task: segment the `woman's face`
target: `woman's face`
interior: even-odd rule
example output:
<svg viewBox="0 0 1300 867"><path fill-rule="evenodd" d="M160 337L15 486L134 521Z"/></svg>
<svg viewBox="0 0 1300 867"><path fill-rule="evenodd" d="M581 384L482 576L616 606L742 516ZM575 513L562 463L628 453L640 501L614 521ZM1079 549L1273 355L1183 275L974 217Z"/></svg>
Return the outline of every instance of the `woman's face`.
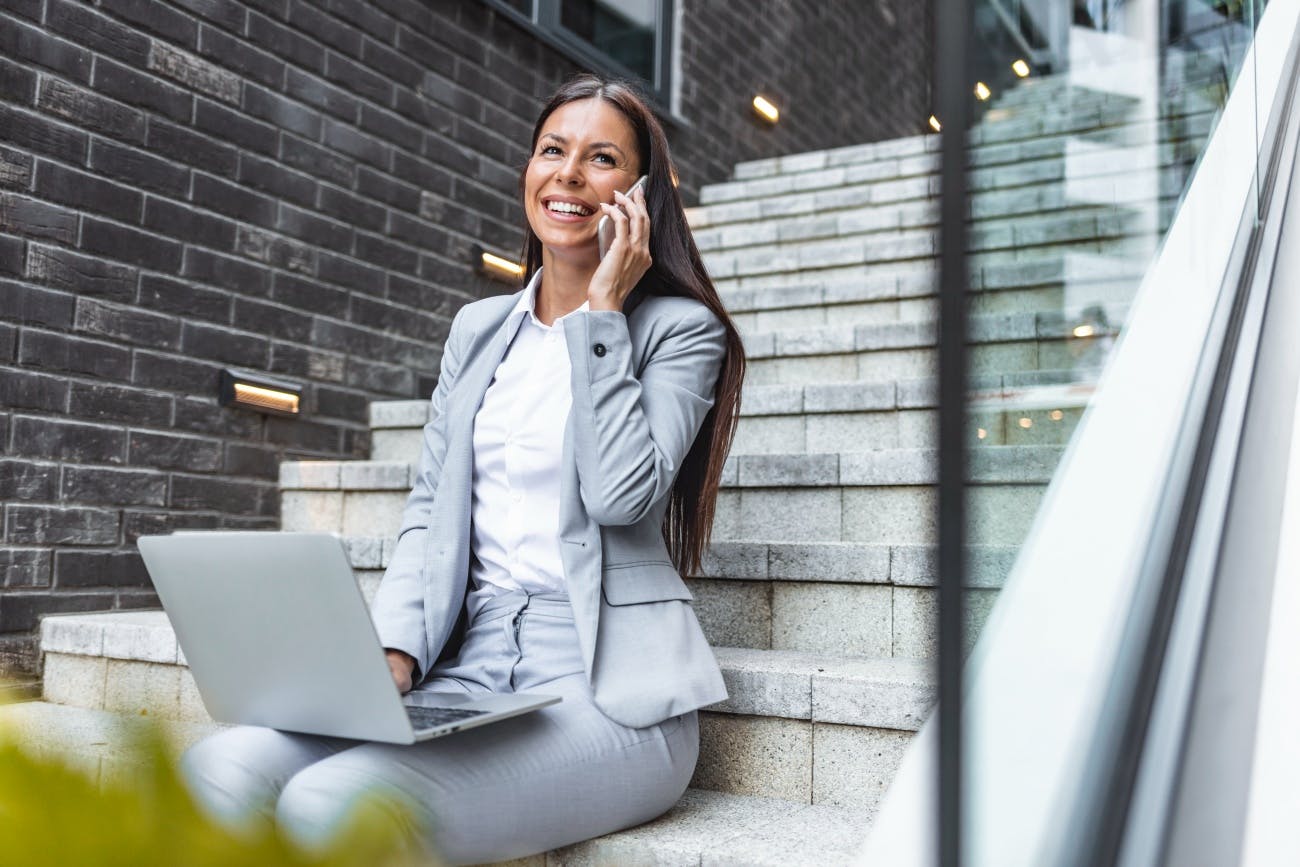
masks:
<svg viewBox="0 0 1300 867"><path fill-rule="evenodd" d="M599 203L614 203L614 191L626 191L640 175L641 168L632 127L619 111L603 100L594 98L565 103L547 118L526 169L524 200L528 223L545 248L553 253L598 258L597 227L601 214Z"/></svg>

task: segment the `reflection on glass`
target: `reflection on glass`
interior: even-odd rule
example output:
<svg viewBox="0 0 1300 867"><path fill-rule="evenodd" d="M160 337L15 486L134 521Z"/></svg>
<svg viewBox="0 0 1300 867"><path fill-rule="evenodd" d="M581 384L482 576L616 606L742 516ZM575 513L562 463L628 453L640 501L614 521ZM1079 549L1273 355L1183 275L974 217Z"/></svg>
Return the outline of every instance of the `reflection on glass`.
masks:
<svg viewBox="0 0 1300 867"><path fill-rule="evenodd" d="M649 82L654 83L655 37L655 23L658 12L658 0L563 0L561 7L561 24L565 28Z"/></svg>
<svg viewBox="0 0 1300 867"><path fill-rule="evenodd" d="M1247 49L1258 10L1238 0L1140 2L1117 0L977 0L972 73L981 90L973 93L969 180L972 377L967 442L977 451L990 450L996 469L972 480L969 537L973 550L1001 549L1008 567L1034 516L1039 499L1085 407L1095 397L1099 376L1121 334L1140 283L1170 225Z"/></svg>

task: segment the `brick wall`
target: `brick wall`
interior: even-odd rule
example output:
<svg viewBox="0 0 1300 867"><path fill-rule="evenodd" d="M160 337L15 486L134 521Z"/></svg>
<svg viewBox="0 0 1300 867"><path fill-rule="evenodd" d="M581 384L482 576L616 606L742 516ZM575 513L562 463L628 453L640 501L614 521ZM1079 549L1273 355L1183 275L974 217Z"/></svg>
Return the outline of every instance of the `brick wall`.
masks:
<svg viewBox="0 0 1300 867"><path fill-rule="evenodd" d="M514 192L531 125L543 98L576 64L476 0L96 0L6 0L0 7L0 502L0 671L31 671L37 666L33 630L41 613L157 604L133 544L137 536L177 528L276 527L278 518L277 467L287 457L365 457L368 402L429 395L450 317L465 302L505 289L475 276L467 263L473 242L515 251L521 238ZM888 108L867 112L813 102L817 92L851 93L876 66L783 55L782 40L824 46L871 16L839 3L832 15L815 2L765 2L784 29L766 30L732 4L686 2L682 47L703 53L726 47L734 59L716 69L685 57L682 110L691 125L670 129L688 200L703 182L723 179L734 161L893 135ZM267 370L304 382L305 417L291 422L217 406L217 373L225 364ZM790 101L787 126L763 129L747 113L755 81Z"/></svg>

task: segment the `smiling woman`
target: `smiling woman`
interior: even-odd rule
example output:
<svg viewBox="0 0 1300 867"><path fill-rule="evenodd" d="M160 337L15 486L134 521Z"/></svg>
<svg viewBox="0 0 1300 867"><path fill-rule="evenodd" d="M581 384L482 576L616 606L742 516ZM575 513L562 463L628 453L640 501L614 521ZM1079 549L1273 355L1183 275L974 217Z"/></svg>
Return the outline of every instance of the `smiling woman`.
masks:
<svg viewBox="0 0 1300 867"><path fill-rule="evenodd" d="M204 805L231 822L277 819L291 836L308 846L325 842L353 801L369 790L386 791L410 810L393 828L407 840L436 847L451 863L477 863L523 857L645 822L673 806L690 781L700 749L697 709L727 697L718 666L697 620L681 573L696 573L709 537L723 464L735 430L744 365L743 347L694 246L672 177L667 142L657 121L631 86L584 76L563 85L538 117L520 186L526 229L524 284L518 292L469 304L457 314L447 339L417 475L372 613L398 690L422 695L535 691L564 699L530 714L411 746L365 743L251 727L231 729L196 745L185 757L186 778ZM600 217L611 219L615 234L603 259L598 246ZM623 194L644 173L647 182L630 197Z"/></svg>

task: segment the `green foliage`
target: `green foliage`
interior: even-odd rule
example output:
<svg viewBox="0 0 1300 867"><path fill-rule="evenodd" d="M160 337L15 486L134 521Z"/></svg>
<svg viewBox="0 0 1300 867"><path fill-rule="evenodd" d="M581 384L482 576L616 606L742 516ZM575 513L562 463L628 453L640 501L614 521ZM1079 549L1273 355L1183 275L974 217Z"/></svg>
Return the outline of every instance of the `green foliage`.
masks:
<svg viewBox="0 0 1300 867"><path fill-rule="evenodd" d="M289 867L428 867L439 862L426 852L415 852L400 842L393 816L396 806L375 799L359 802L324 854L309 854L293 846L269 825L233 832L203 814L180 779L159 728L150 724L124 731L132 761L129 765L106 762L98 783L56 751L24 749L0 733L0 865L30 867L140 867L145 864L184 867L247 867L270 865Z"/></svg>

